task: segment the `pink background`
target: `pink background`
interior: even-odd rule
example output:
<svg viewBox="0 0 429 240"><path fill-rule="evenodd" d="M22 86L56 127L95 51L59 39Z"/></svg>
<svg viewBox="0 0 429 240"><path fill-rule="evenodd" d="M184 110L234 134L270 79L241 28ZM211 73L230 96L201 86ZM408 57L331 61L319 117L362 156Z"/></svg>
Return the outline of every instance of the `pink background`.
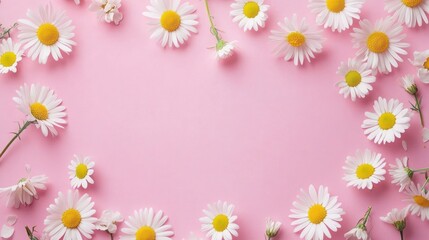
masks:
<svg viewBox="0 0 429 240"><path fill-rule="evenodd" d="M133 210L146 207L161 209L169 216L175 232L175 239L183 239L191 230L201 235L199 219L207 203L224 200L235 204L240 228L238 240L263 239L265 217L272 217L284 222L279 239L299 239L293 232L288 215L300 188L308 189L309 184L328 186L332 195L338 195L346 212L340 231L334 235L334 239L342 239L345 232L354 226L370 204L374 208L370 229L373 239L399 239L399 234L390 226L378 219L392 208L406 206L404 195L397 192L398 188L390 184L390 176L372 191L364 191L345 187L342 168L346 156L366 148L382 153L388 163L393 163L396 157L410 156L412 167L428 167L428 149L422 144L418 116L414 114L411 127L404 136L409 146L408 152L403 151L401 140L389 145L377 145L366 139L360 126L364 118L364 111L372 111L372 103L378 96L399 98L404 103L411 99L400 86L399 79L404 74L413 74L417 71L407 60L389 76L379 76L374 86L375 90L365 99L354 103L338 94L334 84L341 79L335 74L339 63L354 55L349 31L340 34L324 30L326 40L323 51L312 64L297 67L272 55L273 43L267 38L277 22L294 13L306 17L313 26L315 17L307 7L307 1L266 1L271 7L266 27L258 32L243 32L229 15L231 1L212 1L211 6L218 27L223 30L225 40L239 40L238 54L231 61L220 63L214 57L214 39L209 33L208 21L202 0L188 0L199 9L199 33L191 37L187 44L179 49L163 49L160 44L149 39L148 19L141 15L149 1L124 1L121 9L125 17L120 26L98 22L94 13L87 10L89 0L77 7L72 0L52 0L55 9L65 9L74 22L77 45L71 54L59 62L50 61L44 66L25 58L20 64L18 73L0 76L0 146L4 146L12 136L8 133L17 129L16 121L24 120L23 114L17 110L12 100L16 89L24 83L39 83L53 88L63 100L67 109L69 125L55 138L45 138L34 126L25 131L20 142L14 144L0 164L0 187L12 185L25 175L25 163L32 165L33 175L46 174L49 178L48 188L32 206L6 210L1 199L0 224L4 223L8 214L19 215L14 239L25 239L24 225L36 225L41 232L47 208L60 191L70 190L67 167L74 153L92 156L95 163L95 184L80 192L90 194L96 203L97 216L105 209L119 210L124 216L132 215ZM8 26L25 15L28 8L34 9L48 0L3 0L0 6L0 22ZM429 26L407 30L410 53L428 48ZM407 239L420 240L427 239L428 223L412 216L405 233ZM364 5L362 17L373 21L386 15L383 1L370 0ZM424 106L429 106L429 89L419 82ZM98 232L94 239L106 239L107 235ZM429 123L429 108L424 108L424 114Z"/></svg>

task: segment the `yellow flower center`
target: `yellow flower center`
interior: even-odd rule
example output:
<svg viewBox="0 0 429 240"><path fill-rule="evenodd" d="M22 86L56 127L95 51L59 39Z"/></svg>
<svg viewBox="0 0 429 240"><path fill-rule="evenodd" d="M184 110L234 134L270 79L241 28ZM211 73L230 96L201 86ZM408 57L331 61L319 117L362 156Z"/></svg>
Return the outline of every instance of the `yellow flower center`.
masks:
<svg viewBox="0 0 429 240"><path fill-rule="evenodd" d="M371 177L374 173L375 172L375 168L370 164L362 164L358 166L356 170L356 176L360 179L367 179Z"/></svg>
<svg viewBox="0 0 429 240"><path fill-rule="evenodd" d="M423 65L424 68L428 70L429 70L429 57L428 57Z"/></svg>
<svg viewBox="0 0 429 240"><path fill-rule="evenodd" d="M217 232L222 232L227 228L229 224L229 220L227 216L223 214L218 214L213 220L212 224L214 228Z"/></svg>
<svg viewBox="0 0 429 240"><path fill-rule="evenodd" d="M416 204L417 204L422 207L427 208L429 207L429 200L420 195L417 195L413 197L414 200Z"/></svg>
<svg viewBox="0 0 429 240"><path fill-rule="evenodd" d="M325 207L320 204L314 204L308 211L308 217L310 222L314 224L320 224L325 219L327 215L327 211Z"/></svg>
<svg viewBox="0 0 429 240"><path fill-rule="evenodd" d="M169 32L173 32L177 30L180 27L181 23L181 18L179 14L174 11L170 10L166 10L162 15L160 19L161 26L166 30Z"/></svg>
<svg viewBox="0 0 429 240"><path fill-rule="evenodd" d="M2 54L0 58L0 64L5 67L9 67L13 65L16 61L16 54L13 52L9 51Z"/></svg>
<svg viewBox="0 0 429 240"><path fill-rule="evenodd" d="M291 32L287 35L286 39L289 44L294 47L299 47L305 43L306 39L304 35L302 33L298 32Z"/></svg>
<svg viewBox="0 0 429 240"><path fill-rule="evenodd" d="M80 179L82 179L86 177L88 171L88 167L84 164L79 164L76 168L76 177Z"/></svg>
<svg viewBox="0 0 429 240"><path fill-rule="evenodd" d="M352 70L354 71L350 71L346 74L345 79L346 82L349 87L355 87L361 83L361 74L359 72Z"/></svg>
<svg viewBox="0 0 429 240"><path fill-rule="evenodd" d="M80 224L82 219L81 216L80 212L75 209L71 208L62 213L62 217L61 219L63 224L66 228L73 229L77 228Z"/></svg>
<svg viewBox="0 0 429 240"><path fill-rule="evenodd" d="M412 8L415 7L419 6L421 4L422 0L402 0L402 3L408 7Z"/></svg>
<svg viewBox="0 0 429 240"><path fill-rule="evenodd" d="M378 121L379 127L383 130L387 130L392 129L396 122L396 118L395 115L389 112L385 112L379 117Z"/></svg>
<svg viewBox="0 0 429 240"><path fill-rule="evenodd" d="M367 42L367 46L369 50L375 53L381 53L385 52L388 48L390 44L389 38L388 37L385 33L381 32L374 32L368 37Z"/></svg>
<svg viewBox="0 0 429 240"><path fill-rule="evenodd" d="M338 13L344 10L345 6L345 0L326 0L326 5L329 11L336 13Z"/></svg>
<svg viewBox="0 0 429 240"><path fill-rule="evenodd" d="M30 105L30 111L33 116L38 120L44 120L48 119L49 115L48 113L48 109L42 104L38 102L36 102Z"/></svg>
<svg viewBox="0 0 429 240"><path fill-rule="evenodd" d="M156 234L152 227L146 226L142 226L144 227L139 228L137 232L136 233L136 240L156 240Z"/></svg>
<svg viewBox="0 0 429 240"><path fill-rule="evenodd" d="M40 25L37 31L37 36L40 42L45 45L50 46L56 43L59 39L60 34L59 33L58 28L54 25L50 23L45 23Z"/></svg>
<svg viewBox="0 0 429 240"><path fill-rule="evenodd" d="M249 1L244 5L243 10L244 15L248 18L255 18L259 13L260 9L259 5L255 2L253 1Z"/></svg>

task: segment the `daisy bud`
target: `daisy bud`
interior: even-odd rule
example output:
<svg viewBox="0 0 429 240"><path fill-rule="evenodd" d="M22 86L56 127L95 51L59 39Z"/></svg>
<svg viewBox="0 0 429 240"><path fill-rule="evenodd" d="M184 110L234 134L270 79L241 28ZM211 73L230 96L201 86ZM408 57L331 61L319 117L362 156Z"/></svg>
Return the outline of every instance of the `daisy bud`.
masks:
<svg viewBox="0 0 429 240"><path fill-rule="evenodd" d="M416 95L418 91L418 89L415 83L414 78L412 75L407 75L402 78L402 83L404 88L408 93L412 95Z"/></svg>
<svg viewBox="0 0 429 240"><path fill-rule="evenodd" d="M274 221L271 219L267 219L266 226L266 232L265 232L268 239L270 239L276 237L280 228L281 224L282 223L278 221Z"/></svg>
<svg viewBox="0 0 429 240"><path fill-rule="evenodd" d="M233 55L236 41L228 42L225 41L221 39L219 39L216 45L216 51L218 59L226 59Z"/></svg>

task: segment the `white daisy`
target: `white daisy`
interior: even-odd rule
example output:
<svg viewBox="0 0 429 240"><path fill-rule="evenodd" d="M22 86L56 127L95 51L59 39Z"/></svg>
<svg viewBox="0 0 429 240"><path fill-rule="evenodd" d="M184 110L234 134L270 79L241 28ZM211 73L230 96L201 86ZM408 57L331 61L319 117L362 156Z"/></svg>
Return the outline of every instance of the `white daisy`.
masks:
<svg viewBox="0 0 429 240"><path fill-rule="evenodd" d="M346 186L353 186L359 189L372 189L374 184L377 184L382 181L385 180L384 175L387 172L384 168L386 164L380 153L376 153L372 152L367 148L363 153L357 150L355 156L347 156L346 164L343 168L345 171L345 175L343 179L348 182Z"/></svg>
<svg viewBox="0 0 429 240"><path fill-rule="evenodd" d="M393 18L401 23L405 23L409 27L413 28L417 25L422 27L423 22L428 24L428 19L426 15L429 13L429 0L385 0L386 3L385 8L389 14L393 14Z"/></svg>
<svg viewBox="0 0 429 240"><path fill-rule="evenodd" d="M420 80L424 83L428 84L429 82L429 49L422 52L419 52L415 51L414 54L414 61L412 61L412 64L418 68L418 76Z"/></svg>
<svg viewBox="0 0 429 240"><path fill-rule="evenodd" d="M366 95L368 95L369 91L373 90L371 84L376 81L376 77L372 75L372 70L367 68L367 65L362 62L355 59L349 59L347 63L342 62L337 72L343 79L336 84L340 88L339 93L345 97L346 99L350 94L352 102L356 100L356 97L361 98L365 98Z"/></svg>
<svg viewBox="0 0 429 240"><path fill-rule="evenodd" d="M320 53L322 49L322 45L323 39L320 31L310 29L306 22L305 17L300 21L298 20L296 15L293 15L292 19L290 20L286 17L283 22L278 22L278 24L281 29L280 31L276 30L272 30L270 38L271 39L278 43L278 44L274 51L277 56L284 56L284 60L287 61L293 59L295 65L302 64L304 63L304 58L306 58L308 62L311 62L311 58L315 58L314 53Z"/></svg>
<svg viewBox="0 0 429 240"><path fill-rule="evenodd" d="M300 238L308 240L323 240L324 236L331 238L330 230L336 232L341 227L340 223L342 220L341 215L345 214L342 208L340 208L341 204L337 201L337 197L331 197L327 187L320 186L317 192L314 186L310 185L308 193L301 189L301 194L297 196L298 200L293 202L294 209L291 209L292 214L288 217L295 219L292 223L292 226L296 226L293 232L297 232L301 231Z"/></svg>
<svg viewBox="0 0 429 240"><path fill-rule="evenodd" d="M120 237L121 240L170 240L174 233L171 229L171 225L166 225L168 218L167 216L163 216L163 212L159 211L155 214L152 208L146 208L138 211L134 211L134 215L129 217L128 221L125 221L125 223L128 227L120 229L125 235Z"/></svg>
<svg viewBox="0 0 429 240"><path fill-rule="evenodd" d="M226 42L222 40L219 40L216 46L216 54L218 59L226 59L232 56L234 52L235 47L236 47L235 45L237 41Z"/></svg>
<svg viewBox="0 0 429 240"><path fill-rule="evenodd" d="M98 220L94 217L92 217L96 212L93 208L95 202L91 202L91 198L87 193L80 197L78 190L69 190L67 194L59 192L54 204L50 204L47 210L49 214L44 220L45 230L48 233L51 240L57 240L61 239L66 240L81 240L83 235L86 239L91 239L95 229L94 223Z"/></svg>
<svg viewBox="0 0 429 240"><path fill-rule="evenodd" d="M369 240L370 240L369 235L368 237L368 232L364 229L357 227L354 228L347 232L344 236L346 239Z"/></svg>
<svg viewBox="0 0 429 240"><path fill-rule="evenodd" d="M91 176L92 174L93 176L95 163L91 161L90 162L90 157L86 156L85 157L81 157L76 155L74 155L74 159L73 159L68 167L69 171L69 177L71 181L71 186L75 189L82 187L85 189L88 187L88 183L90 184L94 184L94 180Z"/></svg>
<svg viewBox="0 0 429 240"><path fill-rule="evenodd" d="M427 220L429 220L429 194L426 190L421 188L420 184L416 185L412 182L406 190L406 192L409 197L408 202L410 202L409 209L410 213L414 215L421 216L420 217L422 221Z"/></svg>
<svg viewBox="0 0 429 240"><path fill-rule="evenodd" d="M318 25L322 25L326 28L330 27L332 31L336 31L340 32L345 30L349 28L353 23L353 19L360 19L360 12L365 0L310 0L309 7L313 13L317 14L316 21Z"/></svg>
<svg viewBox="0 0 429 240"><path fill-rule="evenodd" d="M62 100L58 98L54 91L46 87L34 84L29 85L25 84L16 92L18 96L13 98L19 110L23 112L27 117L27 121L35 123L36 127L41 129L44 136L47 136L49 131L53 135L58 135L57 131L55 127L63 128L62 124L66 124L64 118L66 115L64 106L60 106Z"/></svg>
<svg viewBox="0 0 429 240"><path fill-rule="evenodd" d="M353 37L354 47L358 49L356 55L363 58L364 61L373 69L377 69L381 73L389 73L392 71L392 67L396 68L398 67L398 63L403 61L400 55L406 55L407 53L404 49L410 45L401 41L407 36L403 33L403 29L402 25L398 24L390 17L379 20L373 25L369 20L363 20L359 22L360 28L354 28L351 36Z"/></svg>
<svg viewBox="0 0 429 240"><path fill-rule="evenodd" d="M46 190L47 176L43 175L40 175L32 177L29 176L21 178L16 185L4 188L0 188L0 196L4 196L7 200L6 204L8 207L12 207L19 208L21 204L25 206L31 205L34 199L38 199L38 190ZM26 166L27 174L30 175L31 170L29 166Z"/></svg>
<svg viewBox="0 0 429 240"><path fill-rule="evenodd" d="M109 210L104 210L101 216L97 221L95 225L97 230L105 231L111 234L112 234L116 233L117 229L117 223L123 222L124 219L120 213L116 211L116 212Z"/></svg>
<svg viewBox="0 0 429 240"><path fill-rule="evenodd" d="M74 36L73 31L75 27L72 25L72 21L66 16L64 11L60 12L53 11L51 4L48 4L44 7L39 7L39 12L28 10L27 15L28 19L18 19L19 24L18 28L20 32L18 37L24 45L24 49L29 49L28 56L34 61L38 56L39 60L39 63L46 64L49 56L52 55L53 59L56 61L62 58L61 50L62 51L68 54L72 51L72 45L75 45L75 42L71 40Z"/></svg>
<svg viewBox="0 0 429 240"><path fill-rule="evenodd" d="M390 211L387 215L386 217L380 217L380 218L382 221L392 225L399 231L401 232L405 229L406 225L406 219L408 215L408 207L405 208L401 210L399 210L395 208Z"/></svg>
<svg viewBox="0 0 429 240"><path fill-rule="evenodd" d="M417 85L415 84L414 77L411 75L405 75L405 76L401 78L403 87L406 91L407 92L412 95L416 95L418 91Z"/></svg>
<svg viewBox="0 0 429 240"><path fill-rule="evenodd" d="M154 19L149 24L153 27L151 36L149 37L160 41L162 46L164 47L168 44L169 47L174 46L178 48L182 44L189 38L191 32L197 33L196 25L198 24L197 15L193 13L196 11L195 7L187 2L181 4L179 0L150 0L151 4L147 6L147 12L143 12L143 15L149 18Z"/></svg>
<svg viewBox="0 0 429 240"><path fill-rule="evenodd" d="M234 222L237 220L237 216L233 215L234 205L219 201L213 204L208 204L208 210L203 210L203 212L206 216L199 219L202 224L201 230L204 232L207 232L207 237L213 240L231 240L233 236L238 237L238 232L239 226Z"/></svg>
<svg viewBox="0 0 429 240"><path fill-rule="evenodd" d="M274 221L271 219L267 219L266 223L265 234L266 238L269 240L272 238L276 237L279 231L282 224L282 223L278 221Z"/></svg>
<svg viewBox="0 0 429 240"><path fill-rule="evenodd" d="M3 39L1 44L0 47L0 73L4 74L9 72L10 71L16 73L17 69L18 62L22 60L23 50L19 49L21 48L21 44L19 43L13 43L11 38L7 38L9 39Z"/></svg>
<svg viewBox="0 0 429 240"><path fill-rule="evenodd" d="M403 103L401 103L395 99L391 99L388 101L384 98L379 97L374 103L373 109L374 107L375 112L365 112L367 119L365 119L361 127L365 129L364 134L369 136L367 138L374 141L375 143L380 144L390 143L395 141L395 138L400 138L402 133L409 128L410 124L409 109L403 107Z"/></svg>
<svg viewBox="0 0 429 240"><path fill-rule="evenodd" d="M114 22L116 26L117 25L118 25L123 18L123 16L121 12L119 12L119 8L121 7L121 0L92 0L92 2L89 7L89 10L97 13L97 17L99 20L103 20L108 23Z"/></svg>
<svg viewBox="0 0 429 240"><path fill-rule="evenodd" d="M264 4L264 0L236 0L231 5L232 10L231 10L230 14L233 18L233 22L239 22L239 27L245 31L250 30L258 31L258 27L265 28L265 22L268 17L267 12L270 6Z"/></svg>
<svg viewBox="0 0 429 240"><path fill-rule="evenodd" d="M389 174L390 174L393 179L392 184L400 185L400 189L399 192L401 192L406 188L412 183L412 178L414 173L413 170L408 167L408 157L405 157L401 159L397 158L396 161L396 165L390 164Z"/></svg>

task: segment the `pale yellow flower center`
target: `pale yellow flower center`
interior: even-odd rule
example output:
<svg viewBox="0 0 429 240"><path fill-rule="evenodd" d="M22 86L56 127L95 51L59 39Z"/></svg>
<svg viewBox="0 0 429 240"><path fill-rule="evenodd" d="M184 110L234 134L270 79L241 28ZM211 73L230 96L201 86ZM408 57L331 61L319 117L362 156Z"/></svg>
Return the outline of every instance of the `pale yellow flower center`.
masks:
<svg viewBox="0 0 429 240"><path fill-rule="evenodd" d="M390 43L390 41L388 37L385 33L381 32L373 32L367 39L367 46L370 51L376 53L382 53L386 51L389 47Z"/></svg>
<svg viewBox="0 0 429 240"><path fill-rule="evenodd" d="M356 176L360 179L367 179L371 177L374 173L375 172L375 168L370 164L362 164L358 166L356 170Z"/></svg>
<svg viewBox="0 0 429 240"><path fill-rule="evenodd" d="M306 39L304 35L302 33L298 32L291 32L287 35L286 40L291 46L295 47L299 47L303 45L305 43Z"/></svg>
<svg viewBox="0 0 429 240"><path fill-rule="evenodd" d="M79 164L76 168L76 177L80 179L84 179L86 176L88 172L88 167L84 164Z"/></svg>
<svg viewBox="0 0 429 240"><path fill-rule="evenodd" d="M336 13L338 13L344 10L345 6L345 0L326 0L326 5L329 11Z"/></svg>
<svg viewBox="0 0 429 240"><path fill-rule="evenodd" d="M244 5L243 10L244 15L248 18L255 18L259 13L260 9L259 5L255 2L253 1L249 1Z"/></svg>
<svg viewBox="0 0 429 240"><path fill-rule="evenodd" d="M429 70L429 56L424 63L423 66L425 69Z"/></svg>
<svg viewBox="0 0 429 240"><path fill-rule="evenodd" d="M212 224L214 228L217 232L222 232L226 229L227 229L229 222L229 220L227 216L223 214L218 214L213 220Z"/></svg>
<svg viewBox="0 0 429 240"><path fill-rule="evenodd" d="M60 34L57 27L54 25L50 23L45 23L40 25L37 31L37 36L40 42L45 45L50 46L54 44L59 40Z"/></svg>
<svg viewBox="0 0 429 240"><path fill-rule="evenodd" d="M382 113L378 120L379 127L383 130L388 130L394 127L395 123L396 123L396 119L395 115L389 112Z"/></svg>
<svg viewBox="0 0 429 240"><path fill-rule="evenodd" d="M135 235L136 239L137 240L156 240L156 233L153 228L152 228L148 226L144 226L140 228L139 228Z"/></svg>
<svg viewBox="0 0 429 240"><path fill-rule="evenodd" d="M311 223L315 224L319 224L322 222L323 222L327 215L327 211L325 207L320 204L314 204L308 211L308 218Z"/></svg>
<svg viewBox="0 0 429 240"><path fill-rule="evenodd" d="M16 61L16 54L13 52L9 51L4 53L0 56L0 64L5 67L9 67L13 65Z"/></svg>
<svg viewBox="0 0 429 240"><path fill-rule="evenodd" d="M36 102L30 105L30 111L31 113L34 117L35 118L42 121L48 119L49 115L48 113L48 109L42 104L38 102Z"/></svg>
<svg viewBox="0 0 429 240"><path fill-rule="evenodd" d="M345 80L348 86L351 87L355 87L361 83L361 74L359 72L352 70L353 71L349 71L345 76Z"/></svg>
<svg viewBox="0 0 429 240"><path fill-rule="evenodd" d="M412 8L415 7L419 6L422 2L422 0L402 0L402 3L408 7Z"/></svg>
<svg viewBox="0 0 429 240"><path fill-rule="evenodd" d="M417 204L422 207L427 208L429 207L429 200L420 195L417 195L413 197L414 200L416 204Z"/></svg>
<svg viewBox="0 0 429 240"><path fill-rule="evenodd" d="M174 11L170 10L166 10L161 16L160 21L162 27L169 32L173 32L177 30L180 27L181 23L181 18L179 14Z"/></svg>
<svg viewBox="0 0 429 240"><path fill-rule="evenodd" d="M66 228L73 229L77 228L80 224L82 219L81 216L80 212L75 209L71 208L62 213L62 217L61 219L63 224Z"/></svg>

